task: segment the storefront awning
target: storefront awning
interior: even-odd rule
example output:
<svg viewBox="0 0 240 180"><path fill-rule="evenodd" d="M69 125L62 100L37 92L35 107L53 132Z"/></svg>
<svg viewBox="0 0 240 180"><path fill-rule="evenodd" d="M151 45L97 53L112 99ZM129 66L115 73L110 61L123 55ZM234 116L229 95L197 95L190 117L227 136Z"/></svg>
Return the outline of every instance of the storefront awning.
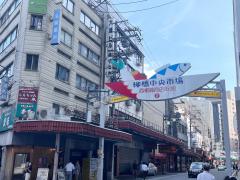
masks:
<svg viewBox="0 0 240 180"><path fill-rule="evenodd" d="M139 123L137 123L127 120L115 120L114 123L119 129L126 130L129 132L147 136L147 137L156 139L156 141L163 142L175 145L179 145L180 146L184 145L184 143L178 139L174 138L175 137L168 136L160 132L154 130L150 128L148 128L144 126Z"/></svg>
<svg viewBox="0 0 240 180"><path fill-rule="evenodd" d="M183 149L184 156L185 155L195 157L200 158L203 156L200 154L196 153L189 149Z"/></svg>
<svg viewBox="0 0 240 180"><path fill-rule="evenodd" d="M120 131L110 129L106 128L102 128L98 126L82 122L63 121L49 120L41 120L43 121L36 120L28 121L30 120L26 120L24 121L18 121L15 123L13 128L14 132L44 132L59 133L80 134L85 135L83 136L103 137L111 140L118 141L126 141L131 142L132 140L132 136L131 134Z"/></svg>

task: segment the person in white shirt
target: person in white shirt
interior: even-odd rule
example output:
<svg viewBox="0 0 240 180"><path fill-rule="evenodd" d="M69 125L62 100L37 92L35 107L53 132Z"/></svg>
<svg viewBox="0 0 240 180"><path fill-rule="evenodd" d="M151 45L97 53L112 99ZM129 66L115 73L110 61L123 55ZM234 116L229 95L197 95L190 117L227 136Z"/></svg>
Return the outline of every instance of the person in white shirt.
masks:
<svg viewBox="0 0 240 180"><path fill-rule="evenodd" d="M73 171L75 170L75 167L71 161L70 162L66 164L65 168L66 174L66 180L72 180Z"/></svg>
<svg viewBox="0 0 240 180"><path fill-rule="evenodd" d="M143 162L142 164L141 162L140 169L141 173L144 179L145 180L148 173L148 168L147 164Z"/></svg>
<svg viewBox="0 0 240 180"><path fill-rule="evenodd" d="M215 180L215 178L210 172L209 174L210 167L208 165L204 165L203 169L205 170L197 176L197 180Z"/></svg>

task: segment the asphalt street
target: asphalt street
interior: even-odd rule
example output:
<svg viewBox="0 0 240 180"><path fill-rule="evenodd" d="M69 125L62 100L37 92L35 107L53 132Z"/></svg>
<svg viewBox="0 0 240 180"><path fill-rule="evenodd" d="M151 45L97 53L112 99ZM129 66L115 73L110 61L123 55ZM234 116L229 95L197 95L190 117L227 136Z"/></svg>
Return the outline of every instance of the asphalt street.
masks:
<svg viewBox="0 0 240 180"><path fill-rule="evenodd" d="M147 180L191 180L189 179L193 180L197 178L188 178L187 173L179 173L177 174L176 174L164 176L147 177ZM224 171L211 170L210 173L211 173L215 176L215 180L223 180L226 175L226 172ZM140 180L140 178L138 179Z"/></svg>

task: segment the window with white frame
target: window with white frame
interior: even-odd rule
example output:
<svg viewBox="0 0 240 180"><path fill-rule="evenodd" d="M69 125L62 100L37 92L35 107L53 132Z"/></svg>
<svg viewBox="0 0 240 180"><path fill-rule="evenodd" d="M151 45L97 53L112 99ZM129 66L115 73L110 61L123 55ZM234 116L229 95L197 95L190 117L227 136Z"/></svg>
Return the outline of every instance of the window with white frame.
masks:
<svg viewBox="0 0 240 180"><path fill-rule="evenodd" d="M72 35L67 32L63 30L61 32L61 42L70 47L72 46Z"/></svg>
<svg viewBox="0 0 240 180"><path fill-rule="evenodd" d="M99 26L90 18L82 11L81 10L80 17L80 21L85 24L88 28L96 34L99 35Z"/></svg>
<svg viewBox="0 0 240 180"><path fill-rule="evenodd" d="M25 70L33 71L37 71L38 69L38 67L39 55L33 54L27 54L26 63Z"/></svg>
<svg viewBox="0 0 240 180"><path fill-rule="evenodd" d="M20 4L21 0L14 0L13 2L9 7L2 15L0 18L0 27L5 23L10 16L18 6Z"/></svg>
<svg viewBox="0 0 240 180"><path fill-rule="evenodd" d="M30 29L35 30L42 30L42 26L43 16L39 15L31 15L31 20Z"/></svg>
<svg viewBox="0 0 240 180"><path fill-rule="evenodd" d="M100 59L99 55L98 55L93 51L83 44L81 43L79 43L79 54L89 60L95 64L99 65L100 61Z"/></svg>
<svg viewBox="0 0 240 180"><path fill-rule="evenodd" d="M6 36L8 37L4 37L6 38L1 42L0 43L0 54L15 40L17 36L17 32L18 28L17 26L11 33Z"/></svg>
<svg viewBox="0 0 240 180"><path fill-rule="evenodd" d="M57 63L56 72L56 79L61 80L59 81L68 82L69 80L70 70L65 67L58 64Z"/></svg>
<svg viewBox="0 0 240 180"><path fill-rule="evenodd" d="M62 3L62 4L69 12L73 13L74 11L74 2L71 0L63 0Z"/></svg>
<svg viewBox="0 0 240 180"><path fill-rule="evenodd" d="M83 91L94 90L98 89L98 85L97 84L92 82L81 76L77 74L76 77L76 88L77 88Z"/></svg>

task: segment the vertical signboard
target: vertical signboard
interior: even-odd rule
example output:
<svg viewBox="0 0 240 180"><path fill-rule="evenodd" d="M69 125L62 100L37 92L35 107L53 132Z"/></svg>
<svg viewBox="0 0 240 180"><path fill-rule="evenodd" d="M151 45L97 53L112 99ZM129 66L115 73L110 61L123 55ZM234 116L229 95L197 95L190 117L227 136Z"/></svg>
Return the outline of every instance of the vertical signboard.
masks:
<svg viewBox="0 0 240 180"><path fill-rule="evenodd" d="M14 110L11 108L7 108L3 110L2 110L0 118L1 118L0 121L1 119L0 124L0 132L5 131L6 131L13 128L14 118Z"/></svg>
<svg viewBox="0 0 240 180"><path fill-rule="evenodd" d="M8 97L8 89L9 77L5 75L1 80L1 84L0 95L0 101L6 101Z"/></svg>
<svg viewBox="0 0 240 180"><path fill-rule="evenodd" d="M30 87L22 87L19 89L18 100L17 109L16 113L16 117L17 117L20 119L28 120L35 119L37 108L38 90L38 88Z"/></svg>
<svg viewBox="0 0 240 180"><path fill-rule="evenodd" d="M29 13L40 14L46 14L47 12L47 8L48 0L29 0L29 7L28 9Z"/></svg>
<svg viewBox="0 0 240 180"><path fill-rule="evenodd" d="M54 12L52 26L51 42L51 45L58 45L60 43L61 29L61 20L62 14L61 9L56 9Z"/></svg>

